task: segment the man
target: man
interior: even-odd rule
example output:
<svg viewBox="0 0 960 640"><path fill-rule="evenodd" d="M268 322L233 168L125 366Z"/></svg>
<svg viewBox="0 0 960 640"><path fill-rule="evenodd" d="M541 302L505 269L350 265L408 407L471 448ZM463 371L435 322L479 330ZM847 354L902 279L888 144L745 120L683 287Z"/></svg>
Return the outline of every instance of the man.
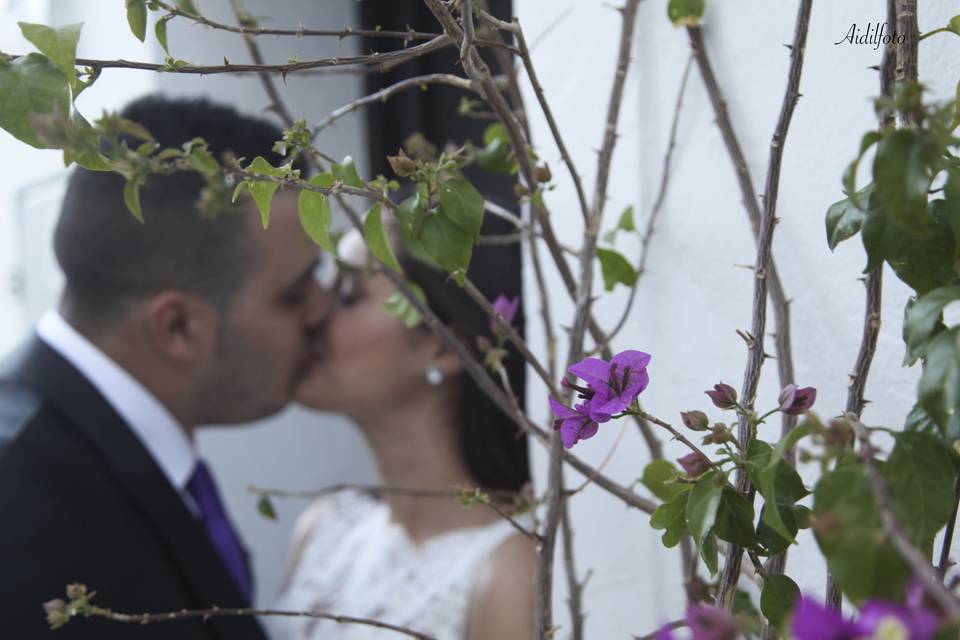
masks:
<svg viewBox="0 0 960 640"><path fill-rule="evenodd" d="M246 422L272 414L286 405L301 371L317 355L314 338L329 303L313 277L318 253L301 230L296 212L296 193L284 189L275 196L270 227L263 231L252 204L246 201L215 217L200 215L195 207L204 183L196 172L150 177L141 194L145 224L135 221L124 205L122 177L78 169L71 176L54 239L55 253L67 280L59 309L43 318L34 337L4 366L0 381L0 636L20 640L49 637L42 603L63 595L67 583L81 582L97 593L92 603L120 612L134 613L249 606L253 584L245 551L224 511L215 485L193 444L193 430L205 424ZM165 149L202 136L216 157L226 152L251 160L259 154L276 164L280 159L270 151L282 132L266 123L210 103L149 97L129 105L121 115L145 126ZM55 633L59 639L161 638L239 640L264 638L258 622L251 617L215 618L138 625L98 619L74 620Z"/></svg>

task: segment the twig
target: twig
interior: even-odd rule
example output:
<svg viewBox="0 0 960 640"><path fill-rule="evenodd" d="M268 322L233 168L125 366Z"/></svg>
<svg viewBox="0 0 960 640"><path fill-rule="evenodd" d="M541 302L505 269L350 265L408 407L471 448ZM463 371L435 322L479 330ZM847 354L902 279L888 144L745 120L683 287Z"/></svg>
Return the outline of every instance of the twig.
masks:
<svg viewBox="0 0 960 640"><path fill-rule="evenodd" d="M500 206L488 200L484 202L485 211L510 222L517 228L525 228L529 225L526 223L506 208Z"/></svg>
<svg viewBox="0 0 960 640"><path fill-rule="evenodd" d="M260 496L283 498L308 499L315 499L343 491L350 490L376 497L387 495L397 495L406 497L425 498L458 498L466 492L471 493L480 488L466 487L462 489L421 489L379 485L368 485L345 483L340 483L319 489L307 490L289 490L259 487L252 485L248 486L248 491ZM484 493L502 500L512 499L520 493L513 491L480 489Z"/></svg>
<svg viewBox="0 0 960 640"><path fill-rule="evenodd" d="M641 242L640 255L636 270L637 277L630 289L629 297L620 319L613 329L607 335L608 341L612 341L624 326L629 313L633 306L638 287L639 279L645 272L645 267L649 254L649 247L655 227L656 221L665 199L669 182L672 155L676 146L676 138L683 98L692 65L693 59L690 55L684 68L677 97L661 174L660 188L655 202L651 210Z"/></svg>
<svg viewBox="0 0 960 640"><path fill-rule="evenodd" d="M113 68L147 70L172 73L205 75L229 73L278 73L283 75L313 69L331 67L344 67L354 65L383 65L389 63L399 63L443 48L451 44L451 39L444 34L429 41L410 47L399 50L360 56L351 56L339 58L325 58L281 64L239 64L227 63L223 65L195 65L189 64L180 66L124 60L108 60L77 58L76 64L96 69ZM18 54L11 58L20 58Z"/></svg>
<svg viewBox="0 0 960 640"><path fill-rule="evenodd" d="M611 459L622 441L625 431L626 423L624 423L621 428L616 438L607 453L596 468L598 473L604 469ZM594 481L592 476L591 476L586 478L584 482L574 490L570 491L567 497L569 498L581 492Z"/></svg>
<svg viewBox="0 0 960 640"><path fill-rule="evenodd" d="M640 411L646 420L663 428L669 432L673 438L686 446L692 451L699 454L709 460L709 457L696 445L680 432L678 431L668 423L646 412ZM710 462L711 466L714 466L714 463Z"/></svg>
<svg viewBox="0 0 960 640"><path fill-rule="evenodd" d="M573 640L583 640L584 615L582 609L582 595L586 580L582 582L578 581L574 556L573 531L570 521L568 499L564 498L561 504L561 520L565 574L568 588L568 605L570 610Z"/></svg>
<svg viewBox="0 0 960 640"><path fill-rule="evenodd" d="M955 499L954 506L947 524L944 534L938 566L938 574L942 582L945 577L948 569L951 563L950 556L952 541L959 509L960 509L960 476L954 481Z"/></svg>
<svg viewBox="0 0 960 640"><path fill-rule="evenodd" d="M903 44L896 47L896 70L895 74L897 82L916 82L918 78L918 56L919 32L917 14L917 0L895 0L896 22L896 31L903 36ZM899 112L900 126L905 127L912 127L916 125L915 116L909 112Z"/></svg>
<svg viewBox="0 0 960 640"><path fill-rule="evenodd" d="M875 351L881 325L882 265L869 272L864 279L866 294L864 323L860 347L848 391L846 411L861 416L865 402L864 397L867 378ZM895 80L897 52L901 45L892 42L885 47L882 57L880 68L880 94L891 98ZM826 606L837 611L842 611L842 592L832 574L828 572L826 587ZM887 23L895 23L897 14L895 0L887 0ZM880 123L882 127L891 127L896 125L896 115L893 114Z"/></svg>
<svg viewBox="0 0 960 640"><path fill-rule="evenodd" d="M308 611L292 611L268 609L236 608L215 608L200 610L185 610L161 613L128 614L115 612L109 609L98 607L90 607L88 616L105 618L117 622L146 624L186 619L224 617L270 616L277 617L301 617L330 620L343 624L358 624L388 630L420 640L435 640L434 637L408 628L372 619Z"/></svg>
<svg viewBox="0 0 960 640"><path fill-rule="evenodd" d="M434 73L408 78L379 90L372 94L362 97L336 109L314 126L312 134L313 139L325 128L343 116L356 110L365 105L377 102L384 102L396 94L411 88L424 86L430 84L444 84L466 90L474 90L474 84L466 79L452 74Z"/></svg>
<svg viewBox="0 0 960 640"><path fill-rule="evenodd" d="M680 628L688 626L688 623L686 619L679 619L661 626L658 630L639 636L634 636L635 640L656 640L664 629L671 631Z"/></svg>
<svg viewBox="0 0 960 640"><path fill-rule="evenodd" d="M799 86L804 58L805 46L812 4L812 0L801 0L798 11L787 86L776 128L771 140L770 155L765 191L763 214L761 218L755 271L752 326L751 333L757 338L750 349L742 389L741 398L746 407L752 407L754 400L765 355L763 341L765 333L767 293L767 274L771 251L783 148L794 109L799 98ZM719 582L718 603L728 611L732 606L740 573L739 568L742 558L742 548L731 544ZM742 450L746 450L752 435L752 429L747 415L740 414L737 437ZM749 478L742 467L737 473L737 488L741 493L752 496Z"/></svg>
<svg viewBox="0 0 960 640"><path fill-rule="evenodd" d="M924 554L915 548L901 527L889 503L889 493L885 482L877 467L874 450L867 430L854 413L847 413L845 417L852 427L857 436L861 446L862 458L867 471L871 487L884 528L902 558L910 567L914 575L920 579L927 594L931 596L952 620L960 620L960 601L943 585Z"/></svg>

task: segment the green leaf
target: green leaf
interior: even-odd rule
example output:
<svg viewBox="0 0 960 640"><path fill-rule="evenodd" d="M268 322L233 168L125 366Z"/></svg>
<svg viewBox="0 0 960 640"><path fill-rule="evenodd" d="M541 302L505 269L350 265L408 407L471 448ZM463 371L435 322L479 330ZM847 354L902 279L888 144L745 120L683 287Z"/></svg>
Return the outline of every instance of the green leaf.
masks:
<svg viewBox="0 0 960 640"><path fill-rule="evenodd" d="M140 196L140 188L144 182L144 178L141 176L127 180L123 191L124 201L127 207L137 221L144 224L144 218L141 207Z"/></svg>
<svg viewBox="0 0 960 640"><path fill-rule="evenodd" d="M303 229L316 244L332 255L336 255L336 250L331 240L329 231L332 218L332 210L327 196L317 192L304 189L300 191L298 199L299 216ZM307 183L326 188L330 187L335 180L332 174L324 173L313 177Z"/></svg>
<svg viewBox="0 0 960 640"><path fill-rule="evenodd" d="M22 22L18 22L23 36L51 61L66 77L71 87L75 88L77 82L75 65L77 45L83 23L72 24L59 28L53 28L45 25Z"/></svg>
<svg viewBox="0 0 960 640"><path fill-rule="evenodd" d="M933 339L927 349L927 365L918 384L918 398L919 402L944 433L956 433L960 428L960 352L960 327L955 327L941 333Z"/></svg>
<svg viewBox="0 0 960 640"><path fill-rule="evenodd" d="M141 42L145 41L147 14L146 0L126 0L126 4L127 18L131 31Z"/></svg>
<svg viewBox="0 0 960 640"><path fill-rule="evenodd" d="M782 629L800 593L799 587L792 579L785 575L768 573L764 578L760 601L761 612L775 629Z"/></svg>
<svg viewBox="0 0 960 640"><path fill-rule="evenodd" d="M32 123L32 118L37 115L52 114L67 118L71 111L69 86L66 78L56 66L43 54L31 53L10 62L0 59L0 127L18 139L37 148L50 148L40 138Z"/></svg>
<svg viewBox="0 0 960 640"><path fill-rule="evenodd" d="M597 247L596 252L600 263L606 291L611 291L617 283L621 283L627 286L633 286L637 278L637 273L633 266L628 262L624 256L615 250L602 248Z"/></svg>
<svg viewBox="0 0 960 640"><path fill-rule="evenodd" d="M927 210L928 192L932 178L929 167L936 159L937 149L924 136L911 129L895 129L887 132L879 142L873 165L873 182L876 186L876 193L888 211L891 219L897 226L901 234L918 235L927 229Z"/></svg>
<svg viewBox="0 0 960 640"><path fill-rule="evenodd" d="M450 272L459 285L463 285L472 254L473 239L458 225L453 222L441 211L435 214L428 215L423 221L420 231L419 240L422 246L433 259L443 268Z"/></svg>
<svg viewBox="0 0 960 640"><path fill-rule="evenodd" d="M270 498L266 495L261 495L257 503L257 510L262 516L271 520L277 520L277 514Z"/></svg>
<svg viewBox="0 0 960 640"><path fill-rule="evenodd" d="M813 425L809 422L803 422L782 438L774 448L767 453L769 445L759 440L754 440L748 449L747 470L749 477L763 497L766 505L777 505L786 502L790 503L804 496L796 494L805 491L801 483L799 487L787 485L795 472L788 468L781 472L780 466L791 467L783 458L784 454L802 438L810 433ZM782 519L779 509L771 508L763 510L764 522L779 535L792 542L796 532L791 532ZM789 491L791 495L784 495L784 491Z"/></svg>
<svg viewBox="0 0 960 640"><path fill-rule="evenodd" d="M671 500L660 505L651 516L650 523L651 527L656 530L665 530L661 540L665 547L670 548L676 546L687 532L685 512L691 489L689 485L682 485L679 493Z"/></svg>
<svg viewBox="0 0 960 640"><path fill-rule="evenodd" d="M402 229L408 239L412 239L419 236L421 226L426 216L425 206L423 206L424 200L421 198L419 190L416 193L402 201L397 208L396 213Z"/></svg>
<svg viewBox="0 0 960 640"><path fill-rule="evenodd" d="M787 550L794 539L799 528L795 510L801 507L788 505L781 502L775 506L779 510L780 519L784 524L787 530L791 535L785 538L767 524L768 518L764 515L765 510L774 506L772 505L764 505L761 509L761 516L757 525L756 534L758 543L761 548L758 553L767 556L779 554Z"/></svg>
<svg viewBox="0 0 960 640"><path fill-rule="evenodd" d="M947 25L947 29L955 34L960 35L960 14L950 19Z"/></svg>
<svg viewBox="0 0 960 640"><path fill-rule="evenodd" d="M200 15L199 11L196 7L192 0L176 0L176 6L184 12L194 15Z"/></svg>
<svg viewBox="0 0 960 640"><path fill-rule="evenodd" d="M664 460L654 460L645 467L641 481L655 496L666 502L674 500L677 496L689 488L676 482L678 472L671 462Z"/></svg>
<svg viewBox="0 0 960 640"><path fill-rule="evenodd" d="M876 131L869 131L862 137L857 157L849 164L844 173L842 181L844 192L852 199L855 206L862 208L863 206L857 197L856 180L859 163L867 150L880 140L882 139L882 134Z"/></svg>
<svg viewBox="0 0 960 640"><path fill-rule="evenodd" d="M687 527L702 553L703 544L713 529L726 481L723 472L716 470L710 470L701 475L691 491L690 496L687 502L685 514Z"/></svg>
<svg viewBox="0 0 960 640"><path fill-rule="evenodd" d="M159 43L168 57L171 55L168 48L167 29L167 22L175 16L173 14L169 14L158 19L155 25L155 35Z"/></svg>
<svg viewBox="0 0 960 640"><path fill-rule="evenodd" d="M674 26L694 26L698 25L703 15L705 6L705 0L669 0L668 7L668 17Z"/></svg>
<svg viewBox="0 0 960 640"><path fill-rule="evenodd" d="M712 534L707 535L699 549L700 555L709 571L712 577L718 573L718 555L717 540L716 536Z"/></svg>
<svg viewBox="0 0 960 640"><path fill-rule="evenodd" d="M618 230L629 231L635 231L636 229L633 219L634 208L632 204L623 211L616 227Z"/></svg>
<svg viewBox="0 0 960 640"><path fill-rule="evenodd" d="M364 234L366 242L371 253L383 263L398 273L403 273L383 226L381 216L381 205L378 201L367 213L364 222Z"/></svg>
<svg viewBox="0 0 960 640"><path fill-rule="evenodd" d="M245 182L250 193L253 197L259 211L264 229L268 227L270 219L272 198L279 186L277 183L247 178ZM261 156L257 156L246 169L254 174L281 178L296 175L290 163L275 168L265 159ZM235 191L234 201L237 195Z"/></svg>
<svg viewBox="0 0 960 640"><path fill-rule="evenodd" d="M859 232L866 216L866 211L857 205L865 205L875 186L871 184L858 191L855 197L849 197L832 204L828 209L826 216L826 228L828 244L831 251L835 250L839 243L850 238Z"/></svg>
<svg viewBox="0 0 960 640"><path fill-rule="evenodd" d="M945 526L952 510L954 499L953 487L955 472L951 454L941 438L917 431L895 433L896 444L887 460L881 468L888 485L891 502L902 526L911 534L911 541L921 549L925 549L932 545L936 533Z"/></svg>
<svg viewBox="0 0 960 640"><path fill-rule="evenodd" d="M948 422L948 428L945 432L933 419L926 411L919 402L912 407L905 420L904 427L904 431L915 431L941 438L945 444L952 448L956 446L958 441L960 441L960 421L954 421ZM954 457L956 464L960 464L960 459Z"/></svg>
<svg viewBox="0 0 960 640"><path fill-rule="evenodd" d="M493 172L510 173L517 170L517 163L511 159L511 147L509 137L501 123L493 123L486 128L483 135L484 148L477 151L476 157L478 165L485 170Z"/></svg>
<svg viewBox="0 0 960 640"><path fill-rule="evenodd" d="M817 484L814 494L814 532L829 569L846 595L855 601L873 597L899 601L912 573L883 532L883 527L869 481L861 465L846 464L824 475Z"/></svg>
<svg viewBox="0 0 960 640"><path fill-rule="evenodd" d="M354 161L351 156L346 156L341 163L332 163L331 171L336 179L342 181L344 185L361 188L365 185L358 175Z"/></svg>
<svg viewBox="0 0 960 640"><path fill-rule="evenodd" d="M731 487L725 487L722 492L713 531L718 538L746 548L751 548L756 544L757 540L754 528L754 509L752 503Z"/></svg>
<svg viewBox="0 0 960 640"><path fill-rule="evenodd" d="M459 179L451 179L440 184L438 188L441 211L455 223L466 231L471 238L475 240L479 236L484 214L484 198L468 181Z"/></svg>
<svg viewBox="0 0 960 640"><path fill-rule="evenodd" d="M910 364L920 357L926 355L928 345L932 339L946 328L942 321L943 309L949 304L954 301L960 300L960 285L952 285L935 289L925 294L908 306L905 316L903 330L903 336L907 347Z"/></svg>
<svg viewBox="0 0 960 640"><path fill-rule="evenodd" d="M389 315L400 318L408 329L416 327L422 320L422 316L419 312L410 302L405 295L399 291L394 291L383 304L384 308ZM416 283L408 282L408 285L413 293L423 304L427 303L425 294L422 289Z"/></svg>

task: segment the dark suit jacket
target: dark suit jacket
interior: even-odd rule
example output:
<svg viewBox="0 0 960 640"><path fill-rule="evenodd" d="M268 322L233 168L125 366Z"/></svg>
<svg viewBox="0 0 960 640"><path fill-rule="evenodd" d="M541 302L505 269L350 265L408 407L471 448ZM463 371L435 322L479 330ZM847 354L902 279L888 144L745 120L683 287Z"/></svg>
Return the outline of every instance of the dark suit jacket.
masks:
<svg viewBox="0 0 960 640"><path fill-rule="evenodd" d="M64 598L66 584L79 581L97 592L92 603L126 613L159 612L187 609L248 606L198 523L138 439L96 389L53 349L35 337L0 368L0 636L14 640L46 639L59 640L163 639L206 640L265 640L259 622L249 617L163 622L143 626L98 619L75 619L54 633L48 630L42 603L53 598Z"/></svg>

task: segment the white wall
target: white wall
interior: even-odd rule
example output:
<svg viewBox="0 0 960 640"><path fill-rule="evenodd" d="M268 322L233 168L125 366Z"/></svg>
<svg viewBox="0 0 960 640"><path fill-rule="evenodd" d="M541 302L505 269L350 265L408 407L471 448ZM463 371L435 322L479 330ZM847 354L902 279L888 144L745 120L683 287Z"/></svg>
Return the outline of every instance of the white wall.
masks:
<svg viewBox="0 0 960 640"><path fill-rule="evenodd" d="M292 407L274 418L240 428L230 427L203 429L197 438L201 454L210 461L237 527L254 554L257 583L256 604L272 604L286 569L288 540L296 516L307 503L302 500L275 500L279 518L276 522L264 519L255 509L256 497L247 490L248 485L285 489L315 489L335 483L374 483L372 462L359 435L344 420ZM0 131L0 329L0 355L10 350L26 335L38 314L55 303L61 279L53 261L49 232L56 218L65 171L58 152L33 149ZM17 20L57 25L84 22L77 57L162 61L163 55L154 38L152 22L148 25L146 43L140 43L129 31L121 3L77 0L8 0L0 5L0 51L18 53L33 49L20 35ZM103 109L118 110L127 102L143 94L158 90L173 95L205 95L251 114L273 118L263 110L268 104L256 75L242 78L221 76L197 77L107 68L93 87L77 98L78 109L90 119L98 117ZM304 81L291 76L280 88L293 114L313 122L362 93L361 75L333 75ZM332 0L322 3L300 0L277 3L251 0L245 3L252 14L262 16L267 26L294 28L301 22L308 28L342 28L356 23L356 6L352 0ZM234 62L251 60L239 36L221 33L178 19L168 24L168 39L173 56L190 61L217 64L225 54ZM356 54L360 39L286 38L263 37L261 43L267 61L282 62L295 55L302 59ZM360 116L344 118L319 139L319 147L336 158L352 153L361 168L366 166L366 146ZM227 0L201 0L197 5L212 19L235 24Z"/></svg>
<svg viewBox="0 0 960 640"><path fill-rule="evenodd" d="M633 314L614 345L615 350L634 348L651 352L650 385L641 398L648 411L678 425L680 410L701 409L716 419L723 417L701 392L722 379L739 388L748 355L735 329L749 329L753 273L739 266L755 263L755 246L736 180L698 72L693 69L684 103L669 193L652 241L647 273L642 276ZM835 44L855 22L862 26L886 18L882 1L814 2L799 101L785 149L773 252L791 305L796 381L819 388L816 411L825 418L841 413L862 330L864 293L859 278L866 259L858 237L829 252L825 239L824 214L829 204L841 198L840 177L865 131L875 126L871 97L877 95L879 52L866 45ZM679 552L663 550L646 516L592 487L572 503L579 571L594 570L585 594L588 638L615 638L648 632L664 621L682 616L684 600L679 578ZM620 15L601 0L518 1L516 11L530 41L551 29L532 54L539 76L589 193L593 184L618 44ZM769 146L785 86L797 1L741 0L737 2L709 2L703 26L705 39L758 193L763 190ZM603 229L611 228L626 205L637 205L637 224L643 227L657 194L674 101L689 50L686 33L668 23L665 0L641 2ZM902 368L901 318L909 290L888 270L885 277L882 331L866 394L868 423L899 426L913 401L918 370ZM529 87L525 93L539 155L550 163L559 186L548 197L559 239L578 247L582 224L573 189ZM960 39L939 36L920 44L921 75L936 97L950 98L960 77ZM630 486L650 458L632 423L604 472ZM825 572L811 535L800 535L801 551L792 554L787 567L805 590L822 591ZM596 465L607 455L621 427L614 423L573 450ZM920 32L941 26L960 8L956 2L921 3ZM622 287L594 306L600 323L610 327L618 320L626 297ZM768 361L758 395L762 405L774 405L779 388L774 362ZM569 325L572 309L558 277L549 280L555 312L561 323ZM542 384L530 385L530 404L541 424L548 423ZM568 628L563 581L558 579L555 600L562 638ZM528 268L527 311L532 318L538 303ZM638 241L621 239L617 246L632 259L638 254ZM527 329L533 344L541 349L544 336L534 320ZM538 448L535 459L539 480L545 476L546 458ZM776 440L780 420L774 419L764 435ZM671 458L686 452L674 443L666 446ZM568 483L576 486L584 479L571 470ZM810 483L814 469L802 469Z"/></svg>

